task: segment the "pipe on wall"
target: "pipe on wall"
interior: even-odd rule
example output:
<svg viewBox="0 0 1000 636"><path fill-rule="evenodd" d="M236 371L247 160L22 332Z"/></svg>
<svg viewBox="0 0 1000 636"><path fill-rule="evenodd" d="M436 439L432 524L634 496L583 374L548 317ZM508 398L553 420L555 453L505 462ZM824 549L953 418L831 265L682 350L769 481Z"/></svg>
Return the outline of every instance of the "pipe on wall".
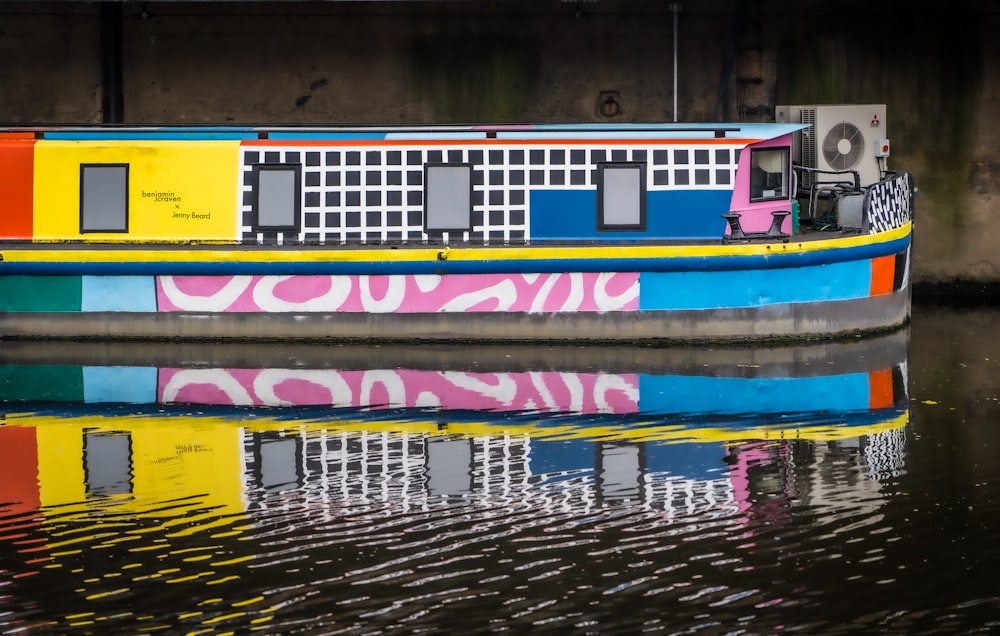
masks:
<svg viewBox="0 0 1000 636"><path fill-rule="evenodd" d="M100 8L101 67L102 71L102 123L124 123L123 68L122 4L118 2L101 2Z"/></svg>

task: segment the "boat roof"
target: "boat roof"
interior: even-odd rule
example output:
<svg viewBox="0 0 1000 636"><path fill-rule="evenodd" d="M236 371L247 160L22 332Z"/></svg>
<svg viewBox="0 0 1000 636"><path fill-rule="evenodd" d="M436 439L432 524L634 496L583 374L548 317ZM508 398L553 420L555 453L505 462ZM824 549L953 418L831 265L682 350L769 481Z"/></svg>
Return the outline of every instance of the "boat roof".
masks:
<svg viewBox="0 0 1000 636"><path fill-rule="evenodd" d="M804 129L809 125L791 123L598 123L465 125L349 126L218 126L214 125L154 126L56 126L0 127L0 140L33 139L88 141L109 140L299 140L433 140L488 139L523 141L546 139L559 140L670 140L674 141L723 140L746 143L772 139Z"/></svg>

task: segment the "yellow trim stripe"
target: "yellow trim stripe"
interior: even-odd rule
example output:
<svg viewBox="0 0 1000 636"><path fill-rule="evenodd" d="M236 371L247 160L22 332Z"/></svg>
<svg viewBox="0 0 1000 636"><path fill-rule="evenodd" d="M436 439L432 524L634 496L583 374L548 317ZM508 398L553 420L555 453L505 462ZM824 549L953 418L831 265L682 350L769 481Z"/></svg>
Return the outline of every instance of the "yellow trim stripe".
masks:
<svg viewBox="0 0 1000 636"><path fill-rule="evenodd" d="M0 247L3 263L57 263L68 262L91 263L208 263L223 262L252 263L259 262L282 263L360 263L369 262L398 263L435 261L442 257L450 261L534 261L626 259L707 258L743 256L768 256L780 254L802 254L880 244L904 238L912 231L912 223L908 222L899 228L876 235L864 235L782 243L760 243L705 245L558 246L516 247L354 248L322 247L282 247L242 248L231 246L206 245L197 247L165 245L154 248L129 244L97 245L87 248L69 247L19 246L13 245Z"/></svg>
<svg viewBox="0 0 1000 636"><path fill-rule="evenodd" d="M733 427L716 426L694 427L664 424L640 423L632 425L581 425L573 423L543 426L528 423L511 425L485 422L450 422L443 429L438 421L388 419L384 420L296 421L263 418L243 422L222 417L209 416L196 418L200 425L238 427L250 432L283 431L307 435L341 433L399 433L437 436L494 437L508 435L528 435L541 441L548 440L638 441L672 443L727 442L754 440L804 439L815 441L833 441L902 428L909 422L909 410L885 415L885 419L856 425L811 425L808 419L773 426ZM147 426L168 431L170 426L191 426L192 418L183 416L85 416L64 418L55 416L11 413L6 416L7 426L63 426L76 424L95 430L134 431Z"/></svg>

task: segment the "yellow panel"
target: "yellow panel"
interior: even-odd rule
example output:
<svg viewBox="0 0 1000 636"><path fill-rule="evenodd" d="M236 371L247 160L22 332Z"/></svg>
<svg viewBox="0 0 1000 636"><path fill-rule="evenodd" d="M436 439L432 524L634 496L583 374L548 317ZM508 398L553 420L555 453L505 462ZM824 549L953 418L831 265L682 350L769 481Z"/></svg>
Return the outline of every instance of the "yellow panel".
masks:
<svg viewBox="0 0 1000 636"><path fill-rule="evenodd" d="M243 510L243 483L242 428L225 421L178 418L83 417L67 418L28 417L23 420L37 423L39 485L41 506L76 504L81 511L98 504L105 508L114 503L114 510L141 513L159 510L164 501L191 498L213 510L213 516L225 512L237 513ZM121 433L130 436L132 483L131 494L115 495L108 499L88 499L86 492L84 445L85 433ZM172 515L175 511L153 513Z"/></svg>
<svg viewBox="0 0 1000 636"><path fill-rule="evenodd" d="M88 424L84 418L74 420L56 421L36 428L40 504L44 507L62 505L82 502L85 498L85 479L83 457L83 428Z"/></svg>
<svg viewBox="0 0 1000 636"><path fill-rule="evenodd" d="M42 141L35 145L34 220L34 236L36 240L82 240L94 242L121 241L234 241L237 237L239 203L239 142L208 140L176 141ZM80 165L92 163L129 164L128 233L80 233Z"/></svg>
<svg viewBox="0 0 1000 636"><path fill-rule="evenodd" d="M149 503L189 497L198 498L199 504L213 507L213 517L225 511L240 513L243 509L243 491L242 428L228 423L211 425L194 420L182 422L176 425L139 427L131 429L134 467L134 493L137 499Z"/></svg>

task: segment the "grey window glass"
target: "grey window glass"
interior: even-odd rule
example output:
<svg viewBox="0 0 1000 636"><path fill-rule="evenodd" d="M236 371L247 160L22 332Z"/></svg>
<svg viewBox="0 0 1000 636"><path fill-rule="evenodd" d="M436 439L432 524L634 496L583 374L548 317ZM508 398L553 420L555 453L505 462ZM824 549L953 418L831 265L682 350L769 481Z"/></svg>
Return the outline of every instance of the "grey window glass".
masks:
<svg viewBox="0 0 1000 636"><path fill-rule="evenodd" d="M777 148L757 149L751 150L750 202L789 198L789 150L786 146Z"/></svg>
<svg viewBox="0 0 1000 636"><path fill-rule="evenodd" d="M293 438L264 439L259 447L260 459L260 485L266 489L278 489L295 487L299 482L299 470L298 461L299 449L297 440Z"/></svg>
<svg viewBox="0 0 1000 636"><path fill-rule="evenodd" d="M81 232L125 232L128 228L128 166L120 164L108 164L106 165L81 165Z"/></svg>
<svg viewBox="0 0 1000 636"><path fill-rule="evenodd" d="M640 447L636 445L609 445L601 447L599 482L599 493L603 501L607 502L622 501L636 501L641 499L642 467L642 452Z"/></svg>
<svg viewBox="0 0 1000 636"><path fill-rule="evenodd" d="M469 440L430 439L427 445L427 488L431 494L440 495L460 495L470 492L472 485L472 449Z"/></svg>
<svg viewBox="0 0 1000 636"><path fill-rule="evenodd" d="M132 492L131 437L124 433L86 433L84 437L84 463L87 493L93 496L107 496L117 494L126 494Z"/></svg>
<svg viewBox="0 0 1000 636"><path fill-rule="evenodd" d="M299 168L295 166L258 168L256 200L257 226L265 228L296 228L298 221L300 186Z"/></svg>
<svg viewBox="0 0 1000 636"><path fill-rule="evenodd" d="M638 166L617 167L605 166L603 170L602 209L601 225L606 226L641 226L643 222L642 213L642 168Z"/></svg>
<svg viewBox="0 0 1000 636"><path fill-rule="evenodd" d="M472 168L467 165L426 166L425 189L426 193L425 222L427 231L455 231L470 229Z"/></svg>

